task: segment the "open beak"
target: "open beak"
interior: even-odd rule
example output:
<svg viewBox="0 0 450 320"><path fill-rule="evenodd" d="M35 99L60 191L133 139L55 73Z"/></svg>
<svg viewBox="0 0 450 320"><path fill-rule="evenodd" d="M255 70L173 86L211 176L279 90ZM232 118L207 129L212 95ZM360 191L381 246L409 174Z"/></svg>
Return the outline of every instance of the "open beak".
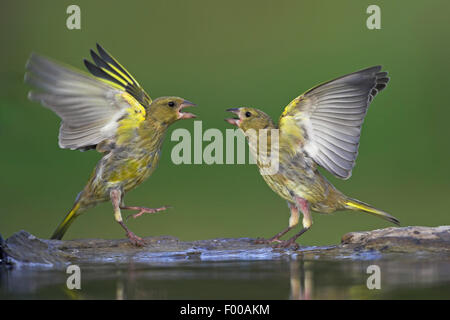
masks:
<svg viewBox="0 0 450 320"><path fill-rule="evenodd" d="M185 119L196 118L196 115L191 113L185 112L181 112L181 110L187 107L192 107L197 105L187 100L184 100L182 104L180 106L178 110L178 119Z"/></svg>
<svg viewBox="0 0 450 320"><path fill-rule="evenodd" d="M237 115L237 117L232 118L228 118L224 120L231 124L236 126L239 127L240 121L239 115L240 111L239 108L231 108L226 110L227 112L231 112Z"/></svg>

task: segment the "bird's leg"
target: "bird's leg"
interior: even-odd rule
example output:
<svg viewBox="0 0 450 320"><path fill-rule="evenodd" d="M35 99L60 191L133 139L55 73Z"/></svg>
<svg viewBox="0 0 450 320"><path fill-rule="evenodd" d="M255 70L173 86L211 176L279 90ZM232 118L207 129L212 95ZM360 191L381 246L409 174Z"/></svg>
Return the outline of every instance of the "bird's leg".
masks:
<svg viewBox="0 0 450 320"><path fill-rule="evenodd" d="M127 210L134 210L139 211L138 213L134 214L128 215L126 219L131 218L129 217L137 218L145 213L155 213L166 210L172 207L168 206L165 206L157 208L151 208L136 206L120 206L120 209Z"/></svg>
<svg viewBox="0 0 450 320"><path fill-rule="evenodd" d="M300 246L296 243L296 239L299 237L308 230L309 230L309 226L308 228L304 227L301 231L289 239L276 246L278 247L287 248L291 246L294 246L296 250Z"/></svg>
<svg viewBox="0 0 450 320"><path fill-rule="evenodd" d="M281 231L274 236L268 239L260 238L257 239L253 242L256 244L265 244L276 243L274 242L280 243L281 241L279 238L281 237L292 229L294 227L288 226L287 228Z"/></svg>
<svg viewBox="0 0 450 320"><path fill-rule="evenodd" d="M299 218L299 211L297 207L294 203L288 202L288 205L290 209L291 215L289 221L289 226L271 238L267 239L263 239L259 238L255 240L256 245L257 244L263 244L272 243L276 242L279 243L283 242L279 239L288 232L298 224Z"/></svg>
<svg viewBox="0 0 450 320"><path fill-rule="evenodd" d="M143 246L144 244L144 240L136 235L131 231L128 228L123 221L120 208L121 196L122 192L118 189L114 189L110 191L110 197L114 210L114 215L115 219L121 226L126 232L126 235L133 244L137 246Z"/></svg>
<svg viewBox="0 0 450 320"><path fill-rule="evenodd" d="M278 245L280 247L286 248L294 245L297 249L298 248L298 244L296 242L297 238L298 238L310 228L312 224L312 218L310 210L308 201L300 197L295 198L298 209L299 207L303 215L303 221L302 219L303 228L301 231L289 239L283 242Z"/></svg>

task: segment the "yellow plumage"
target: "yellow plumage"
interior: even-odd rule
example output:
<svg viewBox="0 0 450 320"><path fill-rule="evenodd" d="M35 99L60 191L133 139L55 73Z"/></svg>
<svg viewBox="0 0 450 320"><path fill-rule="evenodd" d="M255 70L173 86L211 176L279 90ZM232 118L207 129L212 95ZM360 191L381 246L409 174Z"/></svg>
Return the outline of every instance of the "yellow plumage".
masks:
<svg viewBox="0 0 450 320"><path fill-rule="evenodd" d="M225 119L230 123L236 125L248 136L247 132L255 132L259 134L265 130L278 130L279 140L269 139L267 150L278 150L278 171L270 174L259 161L257 163L265 181L274 191L287 201L291 211L291 219L287 228L265 242L281 242L280 238L295 226L299 221L299 211L303 213L303 229L282 245L288 246L294 243L298 237L312 226L311 210L322 213L330 213L340 210L348 209L370 213L396 224L400 223L396 218L363 202L348 197L335 188L318 170L318 166L323 167L338 178L349 179L357 156L361 126L370 103L378 92L384 89L389 80L386 72L382 72L380 65L343 76L315 87L291 101L284 110L276 126L268 115L258 109L245 107L228 109L239 117L234 119ZM249 138L250 149L258 155L259 150L254 140Z"/></svg>
<svg viewBox="0 0 450 320"><path fill-rule="evenodd" d="M98 54L91 50L91 55L95 64L85 60L85 64L91 74L87 74L34 54L30 58L27 64L26 80L39 90L30 92L29 96L31 100L37 101L57 113L62 119L58 144L63 148L83 150L95 149L103 154L84 189L78 194L73 208L63 220L51 238L61 239L73 220L83 212L101 202L110 200L113 204L115 220L126 230L127 235L134 244L140 245L143 241L127 228L122 219L121 209L140 211L134 217L147 213L154 213L168 208L125 207L123 197L125 193L136 187L152 174L158 163L162 144L169 125L180 119L194 118L193 114L180 112L184 107L195 105L179 97L163 97L153 100L121 64L104 50L101 46L97 45Z"/></svg>

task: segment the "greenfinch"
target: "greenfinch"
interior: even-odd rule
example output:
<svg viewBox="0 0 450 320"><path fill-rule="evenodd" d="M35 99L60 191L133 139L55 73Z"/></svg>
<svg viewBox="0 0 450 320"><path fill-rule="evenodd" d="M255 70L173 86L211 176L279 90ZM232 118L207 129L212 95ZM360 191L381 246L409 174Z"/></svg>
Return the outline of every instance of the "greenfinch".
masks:
<svg viewBox="0 0 450 320"><path fill-rule="evenodd" d="M59 147L82 151L94 149L102 154L86 185L78 195L72 208L50 238L61 239L75 218L88 209L102 202L111 201L113 207L115 220L119 223L132 243L136 245L143 245L143 240L128 229L122 218L121 210L137 210L134 219L146 213L154 213L168 209L167 207L151 208L136 206L125 206L124 195L147 179L154 171L159 161L163 141L169 126L180 119L195 118L194 114L182 112L183 108L195 105L185 99L177 97L162 97L152 100L139 84L121 64L97 44L97 53L91 49L92 62L84 60L85 65L90 73L86 73L61 64L39 55L33 53L27 62L25 80L38 90L29 92L29 99L40 103L57 114L62 120L59 132Z"/></svg>
<svg viewBox="0 0 450 320"><path fill-rule="evenodd" d="M278 246L287 247L296 244L297 238L310 228L313 222L310 210L326 214L345 209L366 212L387 220L395 224L399 224L398 220L389 214L361 201L348 197L334 187L318 170L319 165L338 178L348 179L351 175L358 152L362 124L369 105L378 92L384 89L389 81L388 73L381 71L381 66L375 66L349 74L316 86L291 101L284 109L277 126L268 115L258 109L247 107L227 109L238 116L224 120L241 129L247 138L250 136L249 132L256 133L257 139L248 139L250 150L258 156L256 162L264 179L271 189L287 201L290 211L289 226L269 239L260 239L256 242L274 243ZM271 152L276 152L278 164L276 172L268 172L267 161L261 161L261 153L268 159ZM279 239L299 223L300 211L303 215L303 229L288 240L283 241ZM266 147L261 149L260 143L262 130L266 130L265 135ZM274 138L273 129L276 133L276 141Z"/></svg>

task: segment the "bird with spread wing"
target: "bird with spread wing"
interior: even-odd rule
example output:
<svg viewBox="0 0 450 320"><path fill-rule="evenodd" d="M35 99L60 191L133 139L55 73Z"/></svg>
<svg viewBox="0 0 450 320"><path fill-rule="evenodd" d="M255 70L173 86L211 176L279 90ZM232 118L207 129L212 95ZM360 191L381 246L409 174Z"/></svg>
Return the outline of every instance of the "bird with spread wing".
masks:
<svg viewBox="0 0 450 320"><path fill-rule="evenodd" d="M256 133L256 139L249 139L250 150L257 155L257 164L264 179L271 189L287 201L290 211L289 227L269 239L259 239L258 242L271 243L286 247L296 244L297 238L310 228L313 222L310 210L322 213L329 213L346 209L365 212L382 218L398 225L398 220L389 214L360 201L347 196L335 188L318 170L319 165L338 178L348 179L351 175L358 152L362 124L368 108L374 97L385 88L389 80L387 72L381 71L381 66L376 66L346 75L314 87L290 102L283 111L277 127L268 115L258 109L247 107L227 109L238 117L224 120L241 129L248 139L250 133ZM263 152L266 160L271 152L276 152L278 164L277 172L268 172L267 161L262 161L260 156ZM279 239L299 223L300 211L303 215L302 230L285 242ZM261 130L265 130L265 139L267 146L258 148ZM271 134L272 130L277 130L277 135Z"/></svg>
<svg viewBox="0 0 450 320"><path fill-rule="evenodd" d="M181 111L186 107L195 105L180 97L162 97L152 100L139 84L121 64L97 44L97 53L91 49L91 56L94 63L84 59L85 65L90 73L80 71L33 53L27 62L25 80L38 90L29 92L29 98L54 111L62 120L59 133L59 147L74 150L84 150L95 149L103 155L91 175L87 184L78 195L72 208L52 235L51 239L61 239L74 219L87 209L107 200L112 202L115 220L122 226L131 242L136 245L143 245L143 240L128 229L122 218L121 210L136 210L135 218L147 213L156 213L167 209L167 207L151 208L136 206L125 206L124 201L124 194L140 184L153 173L159 161L162 144L169 125L181 119L195 118L193 114Z"/></svg>

